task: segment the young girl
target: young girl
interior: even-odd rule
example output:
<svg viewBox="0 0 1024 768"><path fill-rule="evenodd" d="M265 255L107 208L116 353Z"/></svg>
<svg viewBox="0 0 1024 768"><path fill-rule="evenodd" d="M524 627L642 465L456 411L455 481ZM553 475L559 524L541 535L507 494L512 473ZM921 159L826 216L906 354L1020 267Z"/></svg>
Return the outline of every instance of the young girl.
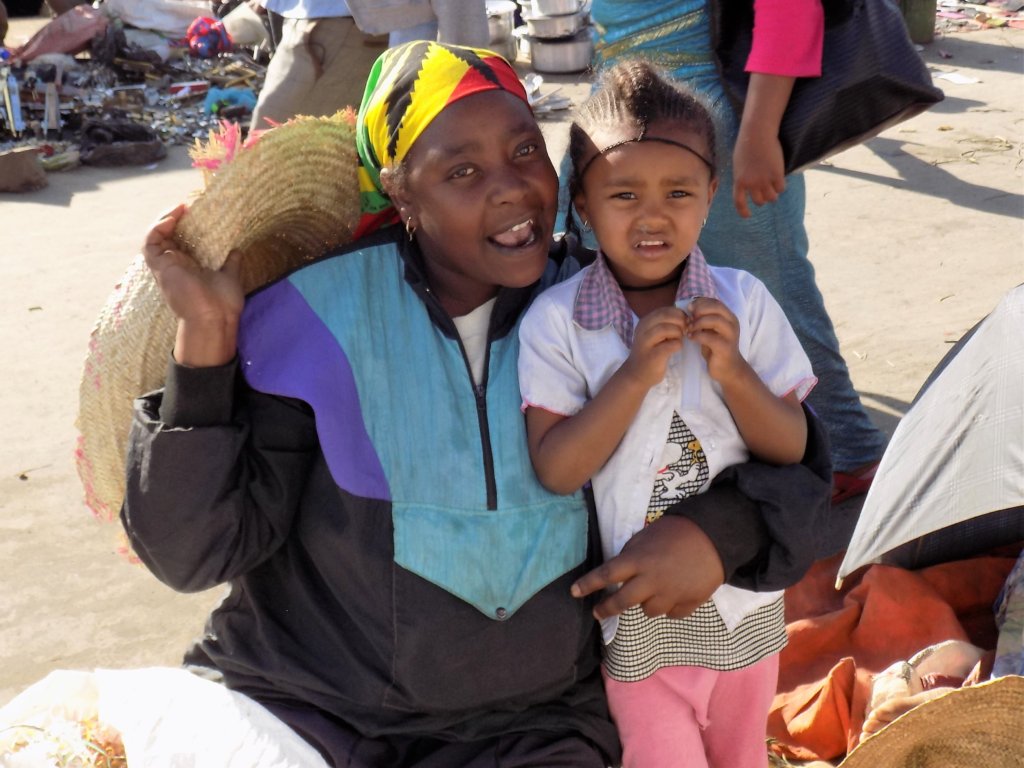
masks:
<svg viewBox="0 0 1024 768"><path fill-rule="evenodd" d="M677 82L686 84L716 106L720 126L721 186L699 241L709 264L745 269L759 278L784 310L819 380L808 401L828 431L835 473L833 505L867 491L888 438L871 421L853 385L808 254L811 247L805 225L805 182L803 173L785 174L778 134L780 122L796 80L821 75L825 20L822 0L675 0L592 0L590 12L597 29L596 52L600 67L609 67L623 59L641 57L660 62ZM719 26L731 26L729 19L753 12L752 48L744 67L751 75L743 110L735 109L728 98L717 57Z"/></svg>
<svg viewBox="0 0 1024 768"><path fill-rule="evenodd" d="M617 555L639 531L679 499L701 492L722 469L753 457L778 465L801 461L808 435L800 402L815 383L811 367L781 309L758 279L740 270L708 267L696 242L717 187L717 151L713 118L703 103L643 62L626 62L611 69L576 117L570 132L573 202L582 221L593 229L601 250L594 265L538 297L522 322L519 370L531 458L541 482L552 491L569 494L592 480L606 559ZM781 593L754 593L725 586L688 618L657 617L658 605L636 605L604 622L606 688L623 744L625 768L711 765L721 768L764 767L767 712L776 688L778 652L785 643ZM620 593L640 588L626 581Z"/></svg>

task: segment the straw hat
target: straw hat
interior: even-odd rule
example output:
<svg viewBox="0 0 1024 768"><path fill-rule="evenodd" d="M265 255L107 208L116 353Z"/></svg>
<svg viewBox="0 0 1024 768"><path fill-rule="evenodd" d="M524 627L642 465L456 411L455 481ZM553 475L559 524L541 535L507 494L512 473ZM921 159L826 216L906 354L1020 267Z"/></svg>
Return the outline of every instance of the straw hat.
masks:
<svg viewBox="0 0 1024 768"><path fill-rule="evenodd" d="M266 131L255 133L243 144L238 126L227 123L190 151L195 165L204 170L204 188L197 192L176 230L175 238L204 268L219 269L232 249L242 252L241 279L246 293L268 283L335 246L348 242L358 221L360 209L355 141L355 113L348 109L326 118L300 117ZM79 393L77 468L84 487L86 503L100 519L116 519L125 493L124 466L133 399L162 385L177 325L141 256L137 256L104 305L92 332Z"/></svg>
<svg viewBox="0 0 1024 768"><path fill-rule="evenodd" d="M1024 768L1024 676L1006 676L977 685L956 689L947 694L919 705L858 745L840 764L839 768Z"/></svg>

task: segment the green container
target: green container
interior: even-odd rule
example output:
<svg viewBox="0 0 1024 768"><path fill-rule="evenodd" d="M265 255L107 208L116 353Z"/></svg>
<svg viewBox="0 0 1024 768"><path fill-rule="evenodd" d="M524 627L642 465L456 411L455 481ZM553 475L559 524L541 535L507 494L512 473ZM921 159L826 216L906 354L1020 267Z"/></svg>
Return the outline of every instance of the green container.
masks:
<svg viewBox="0 0 1024 768"><path fill-rule="evenodd" d="M936 21L937 4L935 0L900 0L900 5L910 38L914 43L925 44L933 41Z"/></svg>

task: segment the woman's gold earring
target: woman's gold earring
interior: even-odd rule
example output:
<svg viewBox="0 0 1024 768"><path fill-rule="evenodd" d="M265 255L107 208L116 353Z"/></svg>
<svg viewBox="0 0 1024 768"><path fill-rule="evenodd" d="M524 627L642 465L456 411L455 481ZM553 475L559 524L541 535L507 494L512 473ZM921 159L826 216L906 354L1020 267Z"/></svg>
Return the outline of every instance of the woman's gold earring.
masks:
<svg viewBox="0 0 1024 768"><path fill-rule="evenodd" d="M406 219L405 228L410 242L414 239L414 235L416 228L412 223L412 217L410 216Z"/></svg>

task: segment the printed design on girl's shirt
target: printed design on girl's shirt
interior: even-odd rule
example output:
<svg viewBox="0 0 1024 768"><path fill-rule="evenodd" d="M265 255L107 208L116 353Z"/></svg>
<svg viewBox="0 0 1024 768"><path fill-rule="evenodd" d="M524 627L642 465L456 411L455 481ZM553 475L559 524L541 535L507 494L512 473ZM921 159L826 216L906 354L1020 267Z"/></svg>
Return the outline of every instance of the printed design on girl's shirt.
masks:
<svg viewBox="0 0 1024 768"><path fill-rule="evenodd" d="M710 475L705 453L699 441L677 413L674 413L662 457L661 468L657 474L648 507L645 524L649 524L661 517L665 510L681 499L694 495L703 487Z"/></svg>

